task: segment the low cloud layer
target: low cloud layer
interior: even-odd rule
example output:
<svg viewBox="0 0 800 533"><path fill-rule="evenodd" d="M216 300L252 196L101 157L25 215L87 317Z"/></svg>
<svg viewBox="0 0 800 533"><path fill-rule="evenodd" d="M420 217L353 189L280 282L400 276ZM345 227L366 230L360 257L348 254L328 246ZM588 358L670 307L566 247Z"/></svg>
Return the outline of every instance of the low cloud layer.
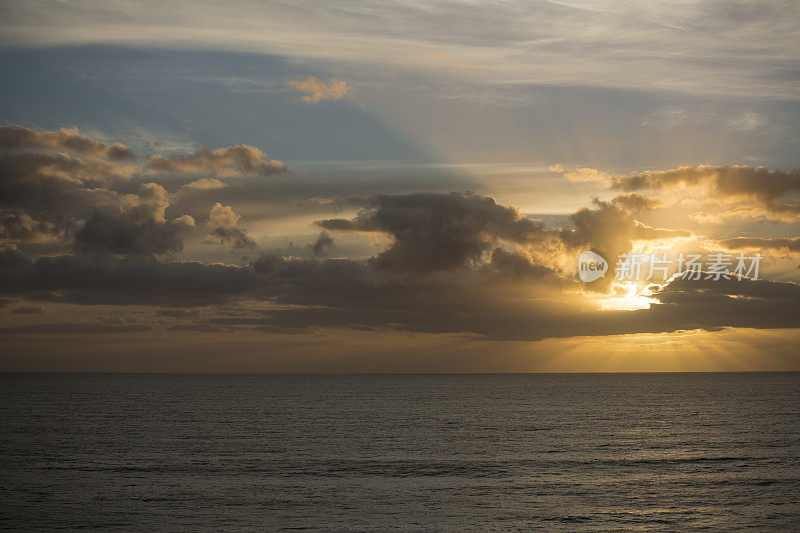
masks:
<svg viewBox="0 0 800 533"><path fill-rule="evenodd" d="M751 250L774 251L800 252L800 237L790 238L759 238L737 237L737 238L721 241L720 245L726 249L731 250Z"/></svg>

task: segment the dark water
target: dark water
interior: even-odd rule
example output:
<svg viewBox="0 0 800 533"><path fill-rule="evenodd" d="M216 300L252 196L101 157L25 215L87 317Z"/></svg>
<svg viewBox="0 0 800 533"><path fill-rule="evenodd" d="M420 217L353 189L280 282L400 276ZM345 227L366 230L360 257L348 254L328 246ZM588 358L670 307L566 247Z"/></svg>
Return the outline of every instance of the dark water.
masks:
<svg viewBox="0 0 800 533"><path fill-rule="evenodd" d="M663 530L800 529L800 374L487 375L376 376L220 375L0 375L0 525L9 528L191 529L478 530L548 529Z"/></svg>

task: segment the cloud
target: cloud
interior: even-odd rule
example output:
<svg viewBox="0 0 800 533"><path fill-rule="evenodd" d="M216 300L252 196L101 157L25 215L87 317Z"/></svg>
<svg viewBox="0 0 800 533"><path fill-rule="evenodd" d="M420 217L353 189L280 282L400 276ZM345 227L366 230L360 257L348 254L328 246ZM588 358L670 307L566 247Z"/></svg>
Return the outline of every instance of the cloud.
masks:
<svg viewBox="0 0 800 533"><path fill-rule="evenodd" d="M739 250L743 249L752 250L773 250L795 252L800 252L800 237L790 238L758 238L739 237L721 241L718 243L727 250Z"/></svg>
<svg viewBox="0 0 800 533"><path fill-rule="evenodd" d="M217 202L211 209L206 226L209 232L204 241L209 243L219 241L220 244L230 243L235 248L255 248L257 243L248 237L245 230L239 227L241 216L234 212L230 206L224 206Z"/></svg>
<svg viewBox="0 0 800 533"><path fill-rule="evenodd" d="M313 306L301 293L281 301L293 306L264 311L258 316L211 319L208 323L220 327L248 327L273 332L309 331L315 328L340 328L360 330L392 329L411 332L436 333L457 333L495 340L539 340L547 338L669 332L694 329L717 330L728 327L773 328L800 328L800 300L797 285L770 281L692 281L675 279L656 291L653 296L661 302L650 309L635 311L593 311L565 306L557 300L543 301L503 297L479 285L453 285L421 282L417 285L392 282L356 292L358 282L351 276L347 291L327 295L333 299L318 298L325 293L318 291ZM306 263L291 266L296 277L302 270L310 279L320 280L318 267ZM273 269L273 275L282 275Z"/></svg>
<svg viewBox="0 0 800 533"><path fill-rule="evenodd" d="M156 312L160 316L172 318L194 318L200 315L197 309L184 309L178 308L176 309L161 309Z"/></svg>
<svg viewBox="0 0 800 533"><path fill-rule="evenodd" d="M189 331L196 332L213 333L217 333L221 331L218 327L208 324L190 324L188 325L173 325L168 328L169 331Z"/></svg>
<svg viewBox="0 0 800 533"><path fill-rule="evenodd" d="M662 203L659 199L640 194L630 193L628 194L618 194L611 200L611 204L631 214L644 213L651 211L660 207Z"/></svg>
<svg viewBox="0 0 800 533"><path fill-rule="evenodd" d="M145 255L128 257L67 255L42 257L34 260L7 251L0 255L0 294L25 296L34 300L89 305L146 305L175 307L204 305L229 301L246 294L256 298L259 290L269 285L269 280L261 276L251 267L202 263L197 261L160 261L151 256Z"/></svg>
<svg viewBox="0 0 800 533"><path fill-rule="evenodd" d="M347 98L352 98L352 90L344 80L330 79L327 83L313 76L295 78L287 82L288 86L305 95L301 97L302 102L315 104L325 100L335 101Z"/></svg>
<svg viewBox="0 0 800 533"><path fill-rule="evenodd" d="M800 37L797 21L800 8L794 0L776 0L763 7L744 0L683 2L678 10L671 2L647 4L614 0L581 5L571 2L510 2L499 9L495 4L460 1L435 4L378 0L359 10L308 2L266 4L252 0L210 3L201 11L182 1L164 3L146 2L133 6L91 0L77 4L25 2L6 10L0 24L4 45L46 47L62 45L156 43L169 49L218 49L281 55L294 61L351 70L371 79L403 70L430 75L434 73L489 85L528 85L608 87L699 96L797 100L798 96L792 72L795 46ZM227 31L219 31L222 19ZM590 33L575 28L592 28Z"/></svg>
<svg viewBox="0 0 800 533"><path fill-rule="evenodd" d="M180 251L183 247L182 234L196 225L191 216L185 215L169 220L165 219L165 211L169 204L169 195L163 187L154 183L141 184L138 195L128 195L121 197L119 205L96 211L75 235L76 249L82 253L108 253L126 255L162 254Z"/></svg>
<svg viewBox="0 0 800 533"><path fill-rule="evenodd" d="M55 250L69 246L73 235L81 226L83 219L94 211L115 205L123 198L114 189L129 187L137 166L128 163L125 146L115 144L109 145L77 134L77 130L66 130L38 132L23 127L0 127L0 237L0 242L16 244L28 250L45 251L49 248Z"/></svg>
<svg viewBox="0 0 800 533"><path fill-rule="evenodd" d="M285 165L280 161L272 160L262 151L255 147L246 145L238 145L212 150L205 147L190 155L181 155L171 156L153 155L148 158L145 166L146 170L161 174L187 174L212 176L216 178L222 178L242 175L247 176L267 176L286 171ZM212 182L203 182L207 185Z"/></svg>
<svg viewBox="0 0 800 533"><path fill-rule="evenodd" d="M575 252L591 248L610 260L643 241L671 241L692 236L687 230L650 226L641 221L661 206L659 200L632 190L607 200L596 199L574 213L565 227L549 227L490 197L473 193L437 193L377 194L363 199L345 188L315 209L359 209L355 214L316 221L321 235L299 254L314 257L303 259L266 252L250 264L230 265L183 260L175 254L206 239L240 248L255 246L245 229L239 204L218 197L226 193L244 201L258 189L252 183L277 182L291 191L273 203L279 204L300 190L309 198L320 198L315 182L294 184L299 179L237 179L272 175L284 169L258 149L245 146L201 150L185 156L153 156L139 166L111 158L109 145L57 132L52 135L17 135L0 153L0 296L8 302L24 299L27 308L42 301L70 305L147 306L148 324L95 322L27 325L4 328L2 333L102 333L104 325L132 333L168 328L183 331L215 332L234 328L296 334L326 328L460 334L499 340L533 340L552 337L670 331L693 328L748 327L799 327L796 284L750 282L691 285L676 279L654 290L652 309L632 312L604 312L588 309L586 295L591 289L608 290L609 284L589 288L574 279ZM723 172L694 171L675 177L648 176L646 182L659 190L680 182L710 184L722 191L745 189L754 171L784 203L791 202L793 174L755 170ZM387 240L385 248L363 259L329 258L335 232L377 235ZM614 185L637 190L647 188L630 176ZM58 242L62 248L36 249L30 246ZM748 243L778 247L779 239ZM258 197L246 206L264 209ZM63 154L61 144L80 147ZM336 238L342 250L350 237ZM797 245L791 239L779 242L788 248ZM736 239L732 247L746 244Z"/></svg>
<svg viewBox="0 0 800 533"><path fill-rule="evenodd" d="M610 174L598 170L593 168L583 167L585 168L577 168L567 172L561 164L555 164L548 167L549 170L562 174L567 180L574 182L583 182L604 181L610 179Z"/></svg>
<svg viewBox="0 0 800 533"><path fill-rule="evenodd" d="M45 312L45 308L43 306L35 305L21 305L12 309L11 312L17 314L41 314Z"/></svg>
<svg viewBox="0 0 800 533"><path fill-rule="evenodd" d="M490 260L487 265L487 270L495 276L494 282L505 281L511 280L515 282L524 281L540 281L547 280L554 285L558 284L557 276L555 271L549 267L533 263L528 255L517 252L511 252L500 247L497 247L492 251Z"/></svg>
<svg viewBox="0 0 800 533"><path fill-rule="evenodd" d="M665 240L691 237L690 231L650 227L637 220L636 216L646 213L660 206L660 200L636 193L618 194L611 201L603 201L595 198L589 206L581 208L569 218L575 227L562 229L559 233L561 240L569 250L592 250L613 263L619 255L630 251L635 241ZM590 287L605 289L609 287L613 280L608 276L595 281Z"/></svg>
<svg viewBox="0 0 800 533"><path fill-rule="evenodd" d="M452 318L439 318L439 314L475 314L466 324L480 323L479 315L492 312L502 317L520 304L515 301L522 286L525 294L562 298L561 290L574 283L568 271L563 271L534 249L538 246L558 248L568 258L572 247L593 243L606 244L607 232L622 231L623 241L610 243L625 250L635 238L665 237L633 219L633 214L655 207L655 201L638 194L621 195L608 202L599 202L575 214L576 229L547 230L542 223L520 215L516 209L498 204L491 198L467 193L379 195L368 200L355 218L318 221L318 225L330 231L382 232L391 238L387 249L363 261L347 259L300 259L264 254L250 266L205 265L197 262L159 261L146 256L97 259L93 256L44 257L31 261L14 250L7 250L0 293L57 302L91 304L191 306L245 299L273 301L281 305L325 307L373 328L395 323L427 331L443 320L472 333L474 328ZM237 239L239 217L229 206L214 205L206 228L215 228L224 238ZM162 190L152 187L153 205L137 212L148 220L160 220L165 199ZM553 312L553 302L546 298L539 304L519 310L523 316L536 316ZM324 233L317 243L324 253L330 242ZM376 313L368 320L361 317L361 309ZM388 322L376 323L382 315Z"/></svg>
<svg viewBox="0 0 800 533"><path fill-rule="evenodd" d="M181 187L181 191L191 190L199 191L203 191L223 189L229 185L215 178L202 178L191 182Z"/></svg>
<svg viewBox="0 0 800 533"><path fill-rule="evenodd" d="M560 289L555 271L532 263L525 255L496 247L481 268L451 270L423 276L376 267L373 262L344 259L315 260L263 255L249 266L206 265L198 262L161 262L149 257L103 260L70 256L40 258L34 262L10 262L0 277L0 294L61 303L170 306L161 315L191 321L180 325L181 330L208 331L239 328L288 333L327 328L466 334L497 340L538 340L544 338L738 327L800 327L800 291L796 284L767 281L693 281L675 279L654 291L653 297L661 303L648 310L628 312L593 312ZM261 306L242 308L237 316L212 316L205 318L194 312L175 312L176 306L194 306L239 301L263 302ZM42 325L40 331L78 332L83 327ZM33 332L37 329L6 328L5 333Z"/></svg>
<svg viewBox="0 0 800 533"><path fill-rule="evenodd" d="M710 197L745 204L740 213L748 212L755 215L764 214L771 218L794 220L800 218L800 170L787 171L779 170L769 170L765 167L700 165L695 167L683 166L672 170L639 172L612 179L611 184L613 188L629 191L650 190L673 190L682 188L703 187Z"/></svg>
<svg viewBox="0 0 800 533"><path fill-rule="evenodd" d="M0 327L0 334L24 334L28 333L41 334L107 334L130 333L140 333L152 331L152 327L148 325L111 325L104 323L45 323L39 324L10 327Z"/></svg>
<svg viewBox="0 0 800 533"><path fill-rule="evenodd" d="M135 160L136 156L132 151L120 143L109 144L80 135L76 127L69 129L63 128L57 131L37 131L20 126L0 126L0 151L24 151L32 149L39 149L56 150L100 157L113 161Z"/></svg>
<svg viewBox="0 0 800 533"><path fill-rule="evenodd" d="M323 231L319 235L315 242L311 246L311 252L314 257L325 257L334 246L334 241L328 232Z"/></svg>
<svg viewBox="0 0 800 533"><path fill-rule="evenodd" d="M12 151L0 151L0 209L21 214L22 210L37 220L52 222L76 212L105 201L114 194L113 189L127 182L135 172L135 167L88 156L74 157L61 153L53 153L31 150L26 152Z"/></svg>
<svg viewBox="0 0 800 533"><path fill-rule="evenodd" d="M268 158L264 152L251 146L239 145L212 150L204 148L190 155L152 156L143 165L132 163L135 159L128 149L119 143L109 144L78 134L77 130L39 131L13 126L0 128L0 244L16 246L25 253L43 254L75 249L79 254L158 255L181 252L186 238L203 238L195 228L194 217L185 211L167 216L167 210L176 202L181 201L196 212L206 212L215 202L213 196L241 178L266 176L285 171L282 163ZM238 247L253 245L253 241L237 226L239 220L226 219L221 207L212 209L209 234ZM191 180L170 194L166 187L174 188L187 178Z"/></svg>
<svg viewBox="0 0 800 533"><path fill-rule="evenodd" d="M800 285L792 282L773 281L762 279L754 280L745 278L741 281L734 278L728 279L705 279L708 273L702 272L699 280L683 279L678 276L665 285L654 292L654 296L664 304L697 303L707 305L712 303L727 302L735 297L742 297L760 300L794 300L796 304L800 306Z"/></svg>
<svg viewBox="0 0 800 533"><path fill-rule="evenodd" d="M406 195L378 195L370 199L354 219L333 219L317 221L317 226L334 231L378 232L388 234L392 240L390 247L371 260L375 268L413 272L421 274L464 267L479 263L495 244L502 240L520 244L530 244L544 235L544 224L521 216L515 208L498 205L493 198L472 194L453 193L449 194L418 193Z"/></svg>
<svg viewBox="0 0 800 533"><path fill-rule="evenodd" d="M40 244L54 248L58 248L67 238L67 228L59 227L54 223L34 219L27 213L18 214L11 212L0 212L0 242L18 244Z"/></svg>

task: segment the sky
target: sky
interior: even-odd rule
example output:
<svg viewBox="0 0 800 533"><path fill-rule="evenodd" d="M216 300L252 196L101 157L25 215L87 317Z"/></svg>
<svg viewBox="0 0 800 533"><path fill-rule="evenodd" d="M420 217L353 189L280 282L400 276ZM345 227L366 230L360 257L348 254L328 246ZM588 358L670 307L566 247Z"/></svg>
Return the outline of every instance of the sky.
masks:
<svg viewBox="0 0 800 533"><path fill-rule="evenodd" d="M248 372L543 372L800 370L800 4L794 1L639 0L442 2L174 1L0 1L0 371ZM585 251L606 262L600 278L587 280L579 265ZM635 276L623 265L644 261Z"/></svg>

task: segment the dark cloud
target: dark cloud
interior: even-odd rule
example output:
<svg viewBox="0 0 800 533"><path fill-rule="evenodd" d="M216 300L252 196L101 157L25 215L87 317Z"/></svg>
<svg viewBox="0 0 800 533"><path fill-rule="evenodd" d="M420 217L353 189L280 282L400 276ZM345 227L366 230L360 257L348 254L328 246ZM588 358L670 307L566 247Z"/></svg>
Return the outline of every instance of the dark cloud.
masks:
<svg viewBox="0 0 800 533"><path fill-rule="evenodd" d="M0 290L6 294L69 303L92 304L204 305L242 299L272 302L267 308L251 307L250 313L202 320L196 313L165 310L160 315L191 320L177 329L207 331L227 327L291 333L319 328L380 329L433 333L458 333L498 340L535 340L553 337L667 332L688 329L717 329L725 327L800 327L800 289L794 284L757 280L674 280L653 292L658 303L648 310L625 312L591 312L558 296L557 286L548 297L533 297L530 291L520 292L523 287L549 284L554 272L530 264L523 256L496 248L488 264L467 274L440 273L419 277L388 272L366 263L343 259L309 260L264 255L248 268L138 259L113 260L102 266L72 257L44 258L22 270L4 270ZM512 290L504 290L497 280L515 281Z"/></svg>
<svg viewBox="0 0 800 533"><path fill-rule="evenodd" d="M41 314L45 312L44 307L37 305L21 305L12 309L11 312L17 314Z"/></svg>
<svg viewBox="0 0 800 533"><path fill-rule="evenodd" d="M328 232L322 231L311 247L311 252L314 257L325 257L334 246L334 241Z"/></svg>
<svg viewBox="0 0 800 533"><path fill-rule="evenodd" d="M115 194L111 189L120 180L125 181L132 176L134 168L99 159L84 157L77 158L64 154L30 152L20 153L0 152L0 209L27 213L37 219L56 222L63 218L76 215L85 210L114 198Z"/></svg>
<svg viewBox="0 0 800 533"><path fill-rule="evenodd" d="M555 271L548 267L532 263L529 257L517 252L511 252L499 247L494 249L491 255L491 259L487 266L488 271L505 280L511 279L515 281L525 280L529 281L534 280L548 280L551 285L558 283L558 278Z"/></svg>
<svg viewBox="0 0 800 533"><path fill-rule="evenodd" d="M161 254L180 251L184 245L180 235L195 226L194 221L188 214L168 221L165 217L165 211L169 204L169 196L162 187L154 183L141 184L138 195L125 198L119 204L101 211L96 211L75 236L76 249L83 253L109 253L125 255Z"/></svg>
<svg viewBox="0 0 800 533"><path fill-rule="evenodd" d="M0 269L5 270L5 269L24 268L30 265L30 260L23 254L19 251L16 245L6 245L0 244Z"/></svg>
<svg viewBox="0 0 800 533"><path fill-rule="evenodd" d="M8 266L0 267L0 295L24 295L37 300L83 304L183 306L202 305L227 301L246 293L256 296L257 290L264 285L264 279L251 268L183 261L161 262L150 256L123 258L84 256L64 256L44 257L31 261L22 261L11 255Z"/></svg>
<svg viewBox="0 0 800 533"><path fill-rule="evenodd" d="M108 248L116 238L115 252L120 250L125 239L116 228L126 222L136 224L148 216L145 211L163 207L165 191L155 191L155 185L142 186L138 194L121 194L115 189L119 186L127 187L137 167L119 162L132 159L123 145L110 145L79 135L76 130L38 132L18 127L0 128L0 238L3 242L25 245L26 250L32 250L32 244L39 244L38 251L47 252L62 249L71 244L74 238L79 249ZM101 242L92 242L96 236ZM160 193L162 198L153 198Z"/></svg>
<svg viewBox="0 0 800 533"><path fill-rule="evenodd" d="M650 309L635 311L606 311L598 312L561 308L553 301L543 304L519 299L493 298L479 291L462 298L450 291L435 290L423 295L417 293L417 301L404 298L396 299L392 305L379 305L373 308L361 307L334 308L318 307L295 308L270 311L261 319L231 319L228 324L266 325L283 328L334 327L364 329L390 328L404 331L434 333L459 333L479 336L495 340L539 340L548 338L670 332L695 329L716 330L728 327L767 328L800 328L800 292L797 285L778 282L745 280L728 282L675 280L655 293L654 297L661 302Z"/></svg>
<svg viewBox="0 0 800 533"><path fill-rule="evenodd" d="M800 328L800 286L794 283L764 280L736 279L704 280L686 280L678 278L656 291L652 296L662 303L652 309L652 319L663 323L664 331L672 331L682 329L703 329L712 330L725 327L768 328Z"/></svg>
<svg viewBox="0 0 800 533"><path fill-rule="evenodd" d="M160 316L172 318L193 318L198 316L199 314L198 310L194 309L188 309L179 308L175 309L161 309L156 312Z"/></svg>
<svg viewBox="0 0 800 533"><path fill-rule="evenodd" d="M716 279L705 279L707 273L701 273L700 279L683 279L679 277L655 292L653 296L663 303L682 303L709 302L715 299L725 298L727 300L745 299L778 300L783 299L796 300L800 305L800 285L790 282L771 281L762 279L754 280L743 277L741 281L735 277Z"/></svg>
<svg viewBox="0 0 800 533"><path fill-rule="evenodd" d="M19 214L0 211L0 242L12 244L30 249L52 250L65 248L69 247L71 240L71 228L67 225L58 225L54 223L35 219L26 213Z"/></svg>
<svg viewBox="0 0 800 533"><path fill-rule="evenodd" d="M41 324L11 327L0 327L0 334L24 334L28 333L43 334L106 334L129 333L141 333L151 331L153 327L146 325L111 325L103 323L45 323Z"/></svg>
<svg viewBox="0 0 800 533"><path fill-rule="evenodd" d="M170 221L138 220L119 213L95 213L76 235L76 249L82 253L107 253L127 255L165 254L180 251L183 247L182 233L188 228L194 226L184 220Z"/></svg>
<svg viewBox="0 0 800 533"><path fill-rule="evenodd" d="M214 326L209 324L193 324L191 325L173 325L168 328L169 331L186 331L199 332L212 333L221 332L220 328Z"/></svg>
<svg viewBox="0 0 800 533"><path fill-rule="evenodd" d="M4 213L0 215L0 238L9 241L30 241L39 239L43 236L52 233L52 224L36 220L26 213L19 215L12 213Z"/></svg>
<svg viewBox="0 0 800 533"><path fill-rule="evenodd" d="M406 195L380 195L373 197L355 218L322 220L315 223L320 227L335 231L378 232L388 234L392 240L389 248L371 260L375 268L413 272L422 274L479 264L498 241L504 240L520 244L531 244L544 235L544 223L522 217L515 208L498 205L493 198L467 193L438 194L434 193L417 193Z"/></svg>

